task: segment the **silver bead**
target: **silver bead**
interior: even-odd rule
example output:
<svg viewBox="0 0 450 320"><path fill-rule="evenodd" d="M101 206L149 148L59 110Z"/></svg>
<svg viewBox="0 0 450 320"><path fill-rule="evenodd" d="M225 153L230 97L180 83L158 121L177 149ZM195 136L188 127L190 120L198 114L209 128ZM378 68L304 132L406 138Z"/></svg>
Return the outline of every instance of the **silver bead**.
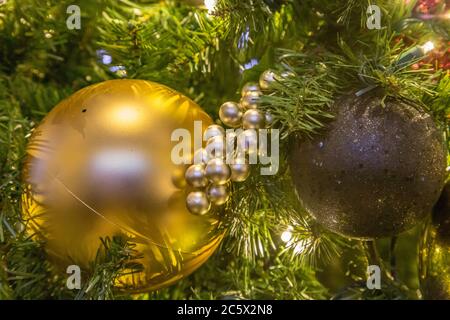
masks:
<svg viewBox="0 0 450 320"><path fill-rule="evenodd" d="M225 133L225 131L223 127L219 125L214 124L209 126L208 126L204 133L204 140L206 140L206 141L211 138L218 136L223 136Z"/></svg>
<svg viewBox="0 0 450 320"><path fill-rule="evenodd" d="M236 129L238 130L228 131L228 129L226 134L225 141L225 156L227 160L232 158L235 153L236 149L238 134L238 133L242 132L242 129Z"/></svg>
<svg viewBox="0 0 450 320"><path fill-rule="evenodd" d="M226 126L234 128L238 127L241 125L242 115L243 114L241 108L238 103L232 102L226 102L220 107L219 112L219 116L221 120Z"/></svg>
<svg viewBox="0 0 450 320"><path fill-rule="evenodd" d="M189 167L186 171L185 176L186 182L193 187L198 188L206 187L208 183L208 181L206 177L205 170L204 166L201 164L194 164Z"/></svg>
<svg viewBox="0 0 450 320"><path fill-rule="evenodd" d="M246 164L245 157L244 159L240 158L237 158L234 162L234 163L229 165L231 170L231 180L237 182L245 181L248 177L250 173L250 166L247 162Z"/></svg>
<svg viewBox="0 0 450 320"><path fill-rule="evenodd" d="M273 120L273 115L268 111L266 111L264 115L265 121L264 120L265 124L265 127L268 128L270 127L273 122L274 118Z"/></svg>
<svg viewBox="0 0 450 320"><path fill-rule="evenodd" d="M250 91L241 97L240 104L244 109L255 109L259 107L262 93L259 91Z"/></svg>
<svg viewBox="0 0 450 320"><path fill-rule="evenodd" d="M200 148L194 152L193 161L194 164L206 164L208 161L208 156L207 152L204 148Z"/></svg>
<svg viewBox="0 0 450 320"><path fill-rule="evenodd" d="M228 189L226 185L215 185L213 184L208 187L207 194L209 199L213 204L217 205L221 205L225 203L229 198L229 194Z"/></svg>
<svg viewBox="0 0 450 320"><path fill-rule="evenodd" d="M209 160L217 158L223 159L225 156L225 148L226 144L224 136L216 136L211 138L207 141L205 149L207 154L207 159Z"/></svg>
<svg viewBox="0 0 450 320"><path fill-rule="evenodd" d="M253 154L258 152L258 136L256 131L252 129L248 129L243 131L238 135L237 140L237 145L236 156L238 157L242 157L246 154Z"/></svg>
<svg viewBox="0 0 450 320"><path fill-rule="evenodd" d="M264 115L259 111L254 109L250 109L245 112L243 116L243 125L244 129L258 129L262 127L263 127L264 121Z"/></svg>
<svg viewBox="0 0 450 320"><path fill-rule="evenodd" d="M205 170L206 176L209 180L210 181L215 184L220 185L226 184L229 180L231 175L231 171L228 165L221 159L213 159L208 162L208 163Z"/></svg>
<svg viewBox="0 0 450 320"><path fill-rule="evenodd" d="M211 205L205 192L199 191L193 191L188 194L186 198L186 206L189 211L193 214L198 215L202 215L206 214L209 210Z"/></svg>
<svg viewBox="0 0 450 320"><path fill-rule="evenodd" d="M241 91L241 96L245 96L248 92L256 92L261 93L261 90L258 84L259 83L253 82L247 82L243 87Z"/></svg>
<svg viewBox="0 0 450 320"><path fill-rule="evenodd" d="M261 75L259 79L259 85L262 90L270 90L272 86L272 85L276 80L276 75L274 71L270 70L265 70Z"/></svg>

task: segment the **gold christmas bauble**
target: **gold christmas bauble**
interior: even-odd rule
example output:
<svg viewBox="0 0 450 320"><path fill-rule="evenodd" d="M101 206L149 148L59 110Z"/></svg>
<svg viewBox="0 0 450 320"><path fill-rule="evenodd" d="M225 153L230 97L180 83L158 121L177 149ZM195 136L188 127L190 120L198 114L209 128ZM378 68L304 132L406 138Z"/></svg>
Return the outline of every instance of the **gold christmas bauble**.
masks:
<svg viewBox="0 0 450 320"><path fill-rule="evenodd" d="M22 204L24 217L27 221L27 230L35 237L45 241L48 255L65 272L68 265L75 264L88 271L101 244L101 238L123 236L139 254L134 263L140 265L141 271L129 274L125 273L117 278L115 287L131 292L139 292L167 286L189 274L205 262L218 246L223 236L223 225L217 213L209 213L204 216L193 215L186 209L186 197L189 192L179 180L186 165L174 163L171 156L173 148L179 141L172 141L171 136L175 129L186 129L191 135L191 145L194 146L194 121L202 121L202 132L212 123L210 117L194 102L177 92L157 83L139 80L111 80L84 88L59 104L48 114L34 132L27 150L27 158L24 168L24 179L26 186ZM192 159L193 147L188 155L182 156Z"/></svg>
<svg viewBox="0 0 450 320"><path fill-rule="evenodd" d="M424 300L450 300L450 243L441 237L438 228L429 223L424 233L421 243L419 256L420 266L420 283Z"/></svg>
<svg viewBox="0 0 450 320"><path fill-rule="evenodd" d="M219 110L219 116L221 120L225 125L230 127L235 128L239 127L241 124L242 116L242 112L241 108L238 103L232 102L224 102L226 103L222 104Z"/></svg>
<svg viewBox="0 0 450 320"><path fill-rule="evenodd" d="M444 188L438 201L433 208L432 220L424 230L420 245L419 264L421 291L425 300L450 300L450 182L448 182Z"/></svg>
<svg viewBox="0 0 450 320"><path fill-rule="evenodd" d="M264 115L259 111L254 109L250 109L245 112L243 116L243 125L244 129L258 129L263 126L264 120Z"/></svg>

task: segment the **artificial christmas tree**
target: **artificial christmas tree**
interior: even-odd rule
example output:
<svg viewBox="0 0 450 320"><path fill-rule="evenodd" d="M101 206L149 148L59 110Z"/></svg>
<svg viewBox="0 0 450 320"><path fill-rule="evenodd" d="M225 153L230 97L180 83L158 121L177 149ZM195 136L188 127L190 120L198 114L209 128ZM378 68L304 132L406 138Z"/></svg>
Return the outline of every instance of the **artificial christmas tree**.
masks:
<svg viewBox="0 0 450 320"><path fill-rule="evenodd" d="M444 284L436 269L438 224L428 222L448 176L450 77L448 73L449 13L447 1L255 0L205 0L63 1L9 0L0 3L0 299L399 299L444 298L430 290ZM204 120L199 134L208 136L176 165L171 157L172 132L184 128L195 137L195 120ZM68 270L81 268L80 286L68 286ZM108 152L105 157L95 157L107 146L126 149L126 153ZM149 180L145 173L157 162L155 172L159 182ZM81 93L89 92L89 99L66 105ZM365 274L379 267L379 283ZM189 114L185 122L176 121L183 114ZM230 138L235 149L225 150ZM117 114L115 106L129 108ZM146 160L136 161L140 153ZM42 168L52 169L48 176Z"/></svg>

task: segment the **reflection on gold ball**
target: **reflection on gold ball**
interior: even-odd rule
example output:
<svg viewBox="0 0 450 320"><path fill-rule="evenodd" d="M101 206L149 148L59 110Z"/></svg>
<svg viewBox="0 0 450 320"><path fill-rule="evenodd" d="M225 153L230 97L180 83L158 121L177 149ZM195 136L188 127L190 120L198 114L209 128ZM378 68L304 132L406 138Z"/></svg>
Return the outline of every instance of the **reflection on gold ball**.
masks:
<svg viewBox="0 0 450 320"><path fill-rule="evenodd" d="M421 291L425 300L450 300L450 183L447 183L443 190L439 199L433 208L432 221L424 230L420 245L419 264Z"/></svg>
<svg viewBox="0 0 450 320"><path fill-rule="evenodd" d="M171 158L171 150L178 142L171 142L171 133L178 128L188 129L193 140L194 121L202 121L203 130L212 123L210 117L191 100L165 86L143 80L112 80L90 86L79 91L56 106L35 131L28 146L24 174L27 190L23 196L23 216L28 221L27 230L35 237L46 241L46 250L54 262L65 271L68 265L77 264L85 271L90 271L90 263L94 260L101 243L100 238L112 237L117 235L125 237L141 255L134 262L141 265L143 271L120 276L115 284L118 288L133 292L145 291L169 285L192 272L205 262L218 246L223 236L222 224L217 215L197 216L190 214L185 205L186 191L177 189L180 185L174 182L182 174Z"/></svg>
<svg viewBox="0 0 450 320"><path fill-rule="evenodd" d="M427 227L421 240L421 248L419 256L420 266L420 281L423 298L427 300L450 300L450 245L447 240L440 237L438 228L430 224Z"/></svg>
<svg viewBox="0 0 450 320"><path fill-rule="evenodd" d="M175 169L172 174L172 182L175 187L179 189L184 189L187 185L185 177L186 167L181 165L176 168Z"/></svg>

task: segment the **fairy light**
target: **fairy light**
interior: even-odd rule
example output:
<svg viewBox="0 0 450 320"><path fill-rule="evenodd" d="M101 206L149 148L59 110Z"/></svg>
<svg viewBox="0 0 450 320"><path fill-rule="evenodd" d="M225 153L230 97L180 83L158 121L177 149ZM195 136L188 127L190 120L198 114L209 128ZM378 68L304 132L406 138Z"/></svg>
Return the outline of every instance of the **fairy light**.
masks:
<svg viewBox="0 0 450 320"><path fill-rule="evenodd" d="M303 253L308 247L310 243L311 239L302 239L298 240L294 239L292 232L293 228L292 226L288 226L286 230L281 234L281 240L285 243L286 247L286 248L290 248L292 249L294 254L299 255Z"/></svg>
<svg viewBox="0 0 450 320"><path fill-rule="evenodd" d="M289 227L288 229L281 234L281 240L286 243L288 243L292 238L292 234L291 229L293 228Z"/></svg>
<svg viewBox="0 0 450 320"><path fill-rule="evenodd" d="M422 51L423 49L424 54L426 54L434 49L434 43L431 41L426 42L422 47Z"/></svg>
<svg viewBox="0 0 450 320"><path fill-rule="evenodd" d="M303 253L307 247L308 243L306 240L301 240L295 245L294 252L294 253L298 255L299 254Z"/></svg>
<svg viewBox="0 0 450 320"><path fill-rule="evenodd" d="M434 43L431 41L427 41L426 43L422 45L418 45L413 47L407 51L401 54L399 58L395 64L394 65L395 68L401 68L409 65L415 61L422 59L428 53L434 49Z"/></svg>
<svg viewBox="0 0 450 320"><path fill-rule="evenodd" d="M213 13L215 9L217 4L217 0L204 0L204 4L206 8L207 9L209 14L211 14Z"/></svg>

